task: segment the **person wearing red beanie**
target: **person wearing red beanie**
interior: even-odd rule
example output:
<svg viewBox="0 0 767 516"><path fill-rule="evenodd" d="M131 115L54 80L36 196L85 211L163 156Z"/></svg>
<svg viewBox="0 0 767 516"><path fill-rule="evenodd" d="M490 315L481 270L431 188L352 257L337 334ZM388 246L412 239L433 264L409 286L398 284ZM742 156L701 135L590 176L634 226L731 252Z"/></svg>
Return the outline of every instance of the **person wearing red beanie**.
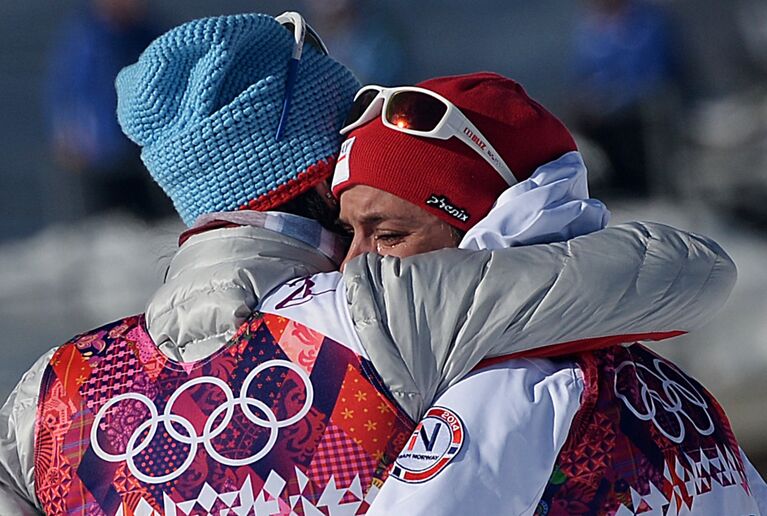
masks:
<svg viewBox="0 0 767 516"><path fill-rule="evenodd" d="M629 514L662 509L664 514L751 514L765 508L767 487L739 447L724 412L710 393L670 362L637 342L659 337L624 333L615 338L559 344L536 356L571 355L565 359L519 358L484 361L473 373L444 391L417 425L367 515L416 514ZM345 263L354 275L379 273L348 260L366 252L403 258L448 247L487 249L566 240L605 228L609 213L599 201L589 198L583 161L567 128L511 79L483 73L428 80L414 87L387 88L365 87L357 94L334 175L333 193L340 198L342 224L354 235ZM574 311L567 300L549 298L534 309L552 327L569 328ZM569 257L604 256L625 260L622 250L607 244L603 250L569 248ZM595 303L601 307L621 306L626 299L609 297L615 285L605 284ZM412 291L406 298L416 314L422 313L423 292ZM572 291L595 287L577 276L570 278ZM387 262L404 277L419 273L402 269L405 260ZM440 299L446 311L458 302L458 294ZM672 307L653 304L651 311L661 314ZM469 335L486 328L475 325L460 332ZM677 288L672 276L665 288ZM534 265L518 262L516 270ZM455 108L461 112L445 122ZM465 313L477 315L472 305ZM387 316L369 314L371 320Z"/></svg>
<svg viewBox="0 0 767 516"><path fill-rule="evenodd" d="M441 139L415 136L385 126L382 117L378 116L348 132L339 157L333 182L333 193L342 200L342 219L349 228L348 213L352 204L365 207L366 211L392 213L392 203L417 218L410 217L423 232L446 246L457 244L456 236L461 235L486 216L499 196L514 183L528 179L537 168L577 149L574 139L562 122L527 94L522 86L515 81L494 73L476 73L465 75L430 79L416 85L446 99L468 118L513 174L511 180L503 178L490 162L460 138ZM376 250L382 245L370 237L365 244L359 235L348 254L350 258L362 252ZM380 109L381 102L374 100L370 109ZM456 231L445 231L446 225Z"/></svg>

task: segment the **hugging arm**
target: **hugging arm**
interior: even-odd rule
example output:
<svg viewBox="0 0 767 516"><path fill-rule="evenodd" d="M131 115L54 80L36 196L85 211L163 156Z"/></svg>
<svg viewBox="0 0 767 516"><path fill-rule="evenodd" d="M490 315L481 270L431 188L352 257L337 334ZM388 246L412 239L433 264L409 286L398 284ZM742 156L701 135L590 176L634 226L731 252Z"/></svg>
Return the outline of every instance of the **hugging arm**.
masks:
<svg viewBox="0 0 767 516"><path fill-rule="evenodd" d="M351 316L367 353L395 397L412 417L419 419L434 397L458 381L484 358L513 355L550 356L640 339L661 339L687 332L703 324L724 304L736 280L736 269L730 258L714 241L660 224L636 222L613 227L560 243L519 247L490 251L443 250L403 259L365 255L349 263L344 273Z"/></svg>

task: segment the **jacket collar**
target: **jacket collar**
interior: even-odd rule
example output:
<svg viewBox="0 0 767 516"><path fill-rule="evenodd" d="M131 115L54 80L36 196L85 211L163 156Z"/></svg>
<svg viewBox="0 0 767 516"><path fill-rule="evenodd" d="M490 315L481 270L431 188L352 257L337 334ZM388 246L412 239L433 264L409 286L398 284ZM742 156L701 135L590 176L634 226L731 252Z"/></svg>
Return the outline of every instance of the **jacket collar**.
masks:
<svg viewBox="0 0 767 516"><path fill-rule="evenodd" d="M277 212L262 212L250 210L243 210L232 212L221 212L206 214L199 217L191 228L180 236L178 245L182 245L184 241L195 234L220 227L248 226L262 228L270 230L305 243L317 249L328 258L338 265L342 262L346 252L346 247L341 237L323 227L316 221L292 214Z"/></svg>
<svg viewBox="0 0 767 516"><path fill-rule="evenodd" d="M274 288L293 278L335 270L344 245L330 232L325 230L316 222L297 216L267 212L248 212L245 217L216 214L205 220L199 220L193 229L217 220L226 222L226 226L201 232L194 232L186 237L171 261L163 284L149 302L146 312L147 329L160 350L170 358L180 362L190 362L206 358L226 344L236 330L258 306L260 300Z"/></svg>

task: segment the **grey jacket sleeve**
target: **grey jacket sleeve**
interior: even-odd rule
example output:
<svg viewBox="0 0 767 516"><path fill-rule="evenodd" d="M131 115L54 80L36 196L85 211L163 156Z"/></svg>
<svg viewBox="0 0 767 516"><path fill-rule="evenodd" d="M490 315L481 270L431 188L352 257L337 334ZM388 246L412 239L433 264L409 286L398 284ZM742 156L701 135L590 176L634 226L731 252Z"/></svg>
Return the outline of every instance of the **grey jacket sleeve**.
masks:
<svg viewBox="0 0 767 516"><path fill-rule="evenodd" d="M736 269L730 257L713 241L659 224L637 222L609 228L561 243L485 251L444 250L404 259L366 255L348 263L344 272L351 317L366 352L395 397L412 418L419 419L434 398L461 378L484 358L521 352L558 344L603 337L684 331L699 327L724 304L736 280Z"/></svg>
<svg viewBox="0 0 767 516"><path fill-rule="evenodd" d="M0 514L25 516L42 514L34 489L34 446L37 403L43 374L55 350L54 348L40 358L21 379L0 411Z"/></svg>
<svg viewBox="0 0 767 516"><path fill-rule="evenodd" d="M740 452L744 464L747 481L752 494L762 515L767 515L767 484L759 473L751 463L741 447Z"/></svg>

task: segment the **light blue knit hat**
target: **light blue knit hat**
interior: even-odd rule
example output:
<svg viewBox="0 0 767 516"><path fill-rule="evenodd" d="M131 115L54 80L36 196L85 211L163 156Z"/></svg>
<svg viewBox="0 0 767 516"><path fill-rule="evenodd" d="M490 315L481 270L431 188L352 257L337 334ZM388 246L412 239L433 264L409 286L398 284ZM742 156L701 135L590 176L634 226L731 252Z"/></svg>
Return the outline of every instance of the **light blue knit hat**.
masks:
<svg viewBox="0 0 767 516"><path fill-rule="evenodd" d="M359 83L348 69L310 45L305 45L292 95L292 102L283 136L277 142L276 135L286 89L286 72L294 45L293 34L268 15L245 14L195 20L170 30L150 44L136 63L123 69L116 79L118 120L125 134L142 148L142 159L152 176L170 197L184 222L190 226L201 214L242 209L266 210L284 203L331 175L342 137L338 134Z"/></svg>

